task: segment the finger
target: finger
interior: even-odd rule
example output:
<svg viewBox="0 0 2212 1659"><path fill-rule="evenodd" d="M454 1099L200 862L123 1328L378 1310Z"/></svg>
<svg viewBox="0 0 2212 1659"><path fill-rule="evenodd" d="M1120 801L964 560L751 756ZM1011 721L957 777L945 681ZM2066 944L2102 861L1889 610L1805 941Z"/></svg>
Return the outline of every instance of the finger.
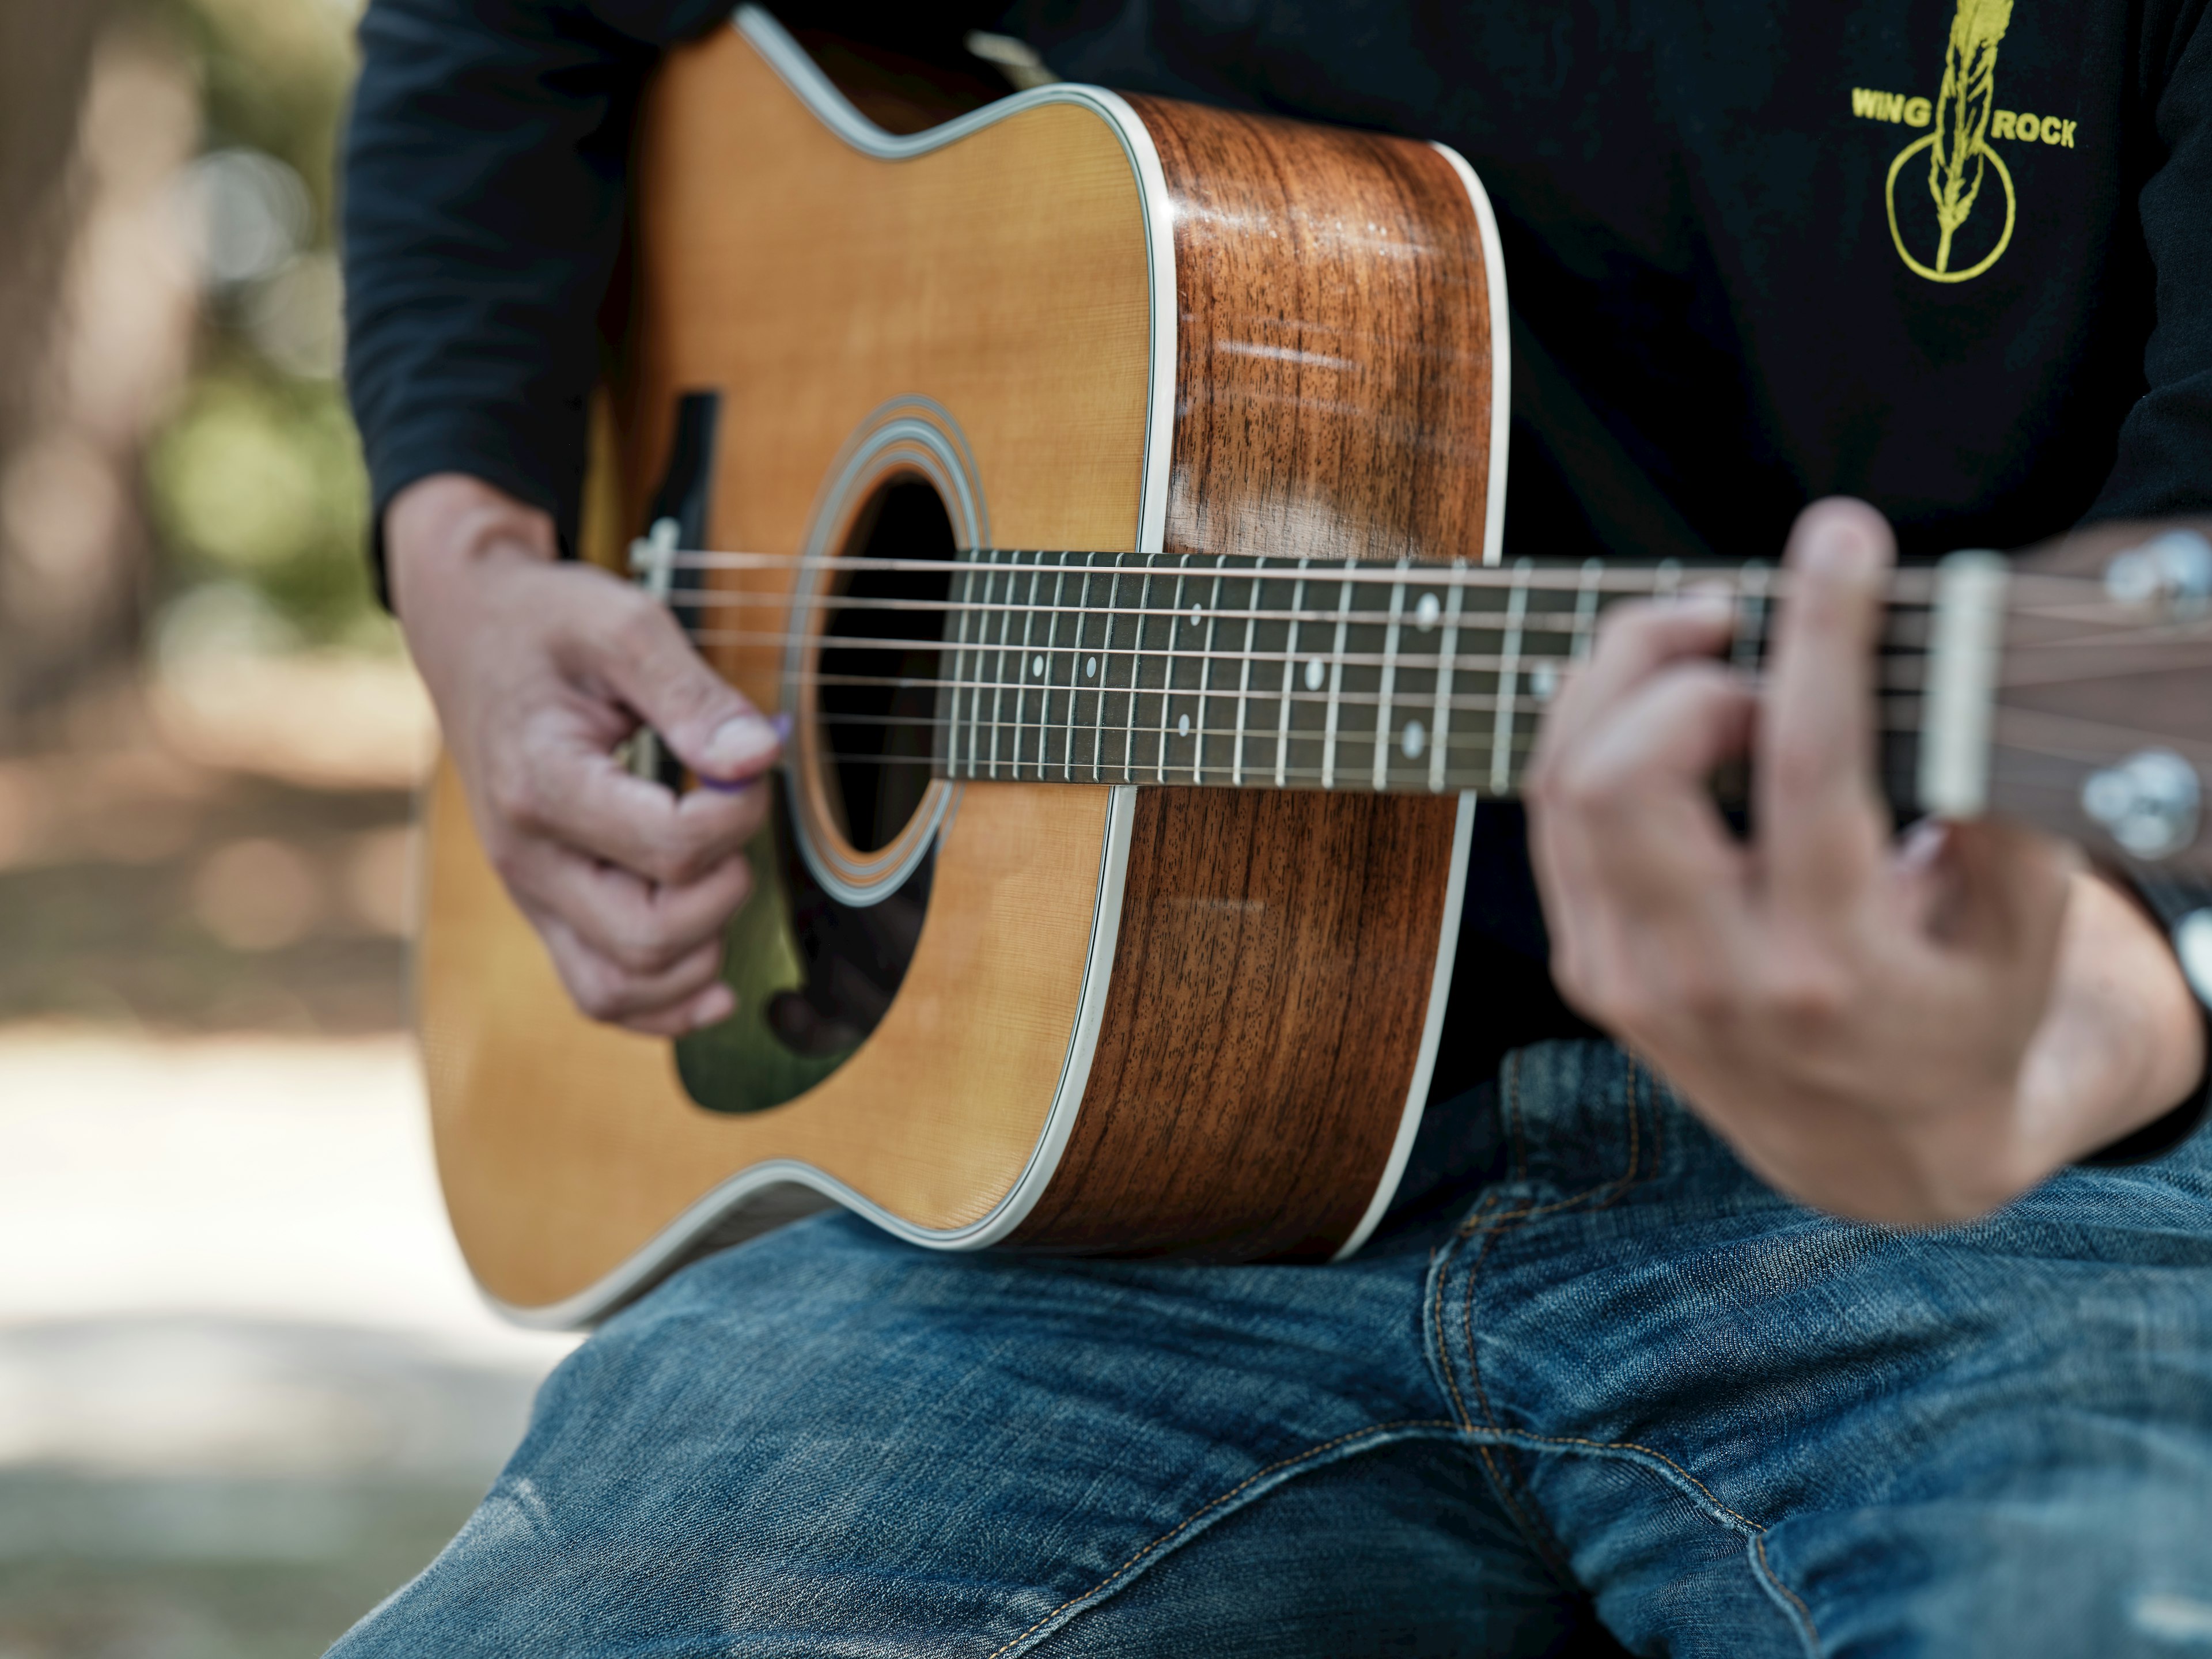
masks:
<svg viewBox="0 0 2212 1659"><path fill-rule="evenodd" d="M1873 778L1873 653L1894 544L1886 520L1864 503L1840 499L1818 502L1799 516L1786 557L1793 579L1779 612L1756 747L1753 781L1755 820L1762 863L1777 901L1794 911L1831 912L1861 894L1881 871L1886 848L1886 818Z"/></svg>
<svg viewBox="0 0 2212 1659"><path fill-rule="evenodd" d="M672 966L720 934L751 890L751 871L742 855L732 856L692 882L678 885L649 882L623 870L550 844L541 844L516 872L515 884L528 893L531 902L565 921L584 944L629 974L654 974Z"/></svg>
<svg viewBox="0 0 2212 1659"><path fill-rule="evenodd" d="M1529 798L1530 843L1540 895L1552 939L1553 977L1571 1004L1618 1031L1645 1035L1670 1019L1673 1003L1709 1006L1723 991L1740 946L1747 917L1745 859L1714 807L1705 781L1721 761L1741 753L1748 738L1753 705L1749 690L1717 663L1686 663L1668 670L1636 694Z"/></svg>
<svg viewBox="0 0 2212 1659"><path fill-rule="evenodd" d="M1710 592L1693 592L1671 601L1627 603L1607 611L1601 622L1595 647L1589 659L1571 672L1548 708L1539 730L1534 766L1540 769L1552 755L1571 745L1623 696L1666 665L1688 658L1712 657L1727 642L1734 621L1726 599Z"/></svg>
<svg viewBox="0 0 2212 1659"><path fill-rule="evenodd" d="M657 782L637 777L598 746L586 720L567 719L562 710L550 710L525 730L520 743L486 757L494 810L523 835L549 840L657 882L684 885L734 855L757 832L768 806L767 786L760 781L734 790L703 789L677 794Z"/></svg>
<svg viewBox="0 0 2212 1659"><path fill-rule="evenodd" d="M580 1010L592 1019L665 1035L691 1029L697 1019L720 1018L735 1006L733 996L720 981L721 946L719 939L702 946L670 968L653 974L632 973L592 948L561 918L541 913L533 916L566 988Z"/></svg>
<svg viewBox="0 0 2212 1659"><path fill-rule="evenodd" d="M1664 670L1621 701L1561 762L1531 798L1532 825L1558 829L1583 846L1605 897L1652 915L1668 910L1706 908L1715 896L1707 890L1740 866L1741 857L1711 798L1708 781L1721 763L1742 753L1749 739L1754 706L1750 692L1721 665L1703 660L1680 663Z"/></svg>
<svg viewBox="0 0 2212 1659"><path fill-rule="evenodd" d="M625 1017L618 1022L623 1028L641 1035L674 1038L721 1022L736 1011L738 1000L726 983L719 979L689 1001L662 1011Z"/></svg>
<svg viewBox="0 0 2212 1659"><path fill-rule="evenodd" d="M647 726L659 734L672 752L703 781L726 785L757 776L774 763L781 742L769 721L702 659L666 607L642 599L611 629L596 629L590 635L596 670Z"/></svg>

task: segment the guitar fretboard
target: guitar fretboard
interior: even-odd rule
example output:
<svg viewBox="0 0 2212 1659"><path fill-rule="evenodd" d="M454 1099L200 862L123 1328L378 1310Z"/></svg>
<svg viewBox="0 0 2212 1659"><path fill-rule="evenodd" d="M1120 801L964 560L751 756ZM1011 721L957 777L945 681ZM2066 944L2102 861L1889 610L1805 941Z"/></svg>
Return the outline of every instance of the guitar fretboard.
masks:
<svg viewBox="0 0 2212 1659"><path fill-rule="evenodd" d="M1505 568L1401 562L1396 565L1206 555L1079 553L985 550L962 554L951 583L937 708L937 766L951 778L1507 793L1516 789L1541 714L1569 667L1589 652L1602 609L1623 597L1667 593L1685 578L1680 567L1515 563ZM1725 570L1739 597L1735 660L1752 667L1764 656L1769 612L1765 566Z"/></svg>

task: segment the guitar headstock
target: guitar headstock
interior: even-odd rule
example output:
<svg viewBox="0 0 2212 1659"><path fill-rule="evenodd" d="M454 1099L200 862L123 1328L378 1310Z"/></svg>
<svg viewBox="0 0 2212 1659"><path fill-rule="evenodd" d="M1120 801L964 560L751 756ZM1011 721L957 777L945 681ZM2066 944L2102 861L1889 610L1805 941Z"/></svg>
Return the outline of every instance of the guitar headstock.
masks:
<svg viewBox="0 0 2212 1659"><path fill-rule="evenodd" d="M1989 687L1986 808L2076 840L2095 852L2170 872L2212 879L2212 542L2194 529L2173 528L2100 555L2100 569L2056 570L2030 562L2002 576L2002 641ZM1941 694L1945 574L1961 568L1948 562L1939 574L1928 672L1931 710Z"/></svg>

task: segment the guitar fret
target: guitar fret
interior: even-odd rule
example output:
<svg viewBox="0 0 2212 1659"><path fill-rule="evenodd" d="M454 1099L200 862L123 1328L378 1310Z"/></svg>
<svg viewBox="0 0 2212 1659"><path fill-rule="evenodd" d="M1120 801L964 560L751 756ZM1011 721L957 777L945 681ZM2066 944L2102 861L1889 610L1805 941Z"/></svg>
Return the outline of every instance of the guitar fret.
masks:
<svg viewBox="0 0 2212 1659"><path fill-rule="evenodd" d="M1040 690L1041 703L1038 719L1038 749L1035 776L1043 781L1048 763L1049 738L1052 728L1050 708L1054 666L1057 659L1056 641L1064 595L1066 571L1063 554L1046 555L1055 561L1052 601L1048 617L1048 633L1041 659Z"/></svg>
<svg viewBox="0 0 2212 1659"><path fill-rule="evenodd" d="M1208 730L1207 699L1210 690L1214 643L1220 603L1222 556L1217 556L1215 573L1209 593L1205 635L1202 644L1191 780L1194 785L1200 782L1206 736Z"/></svg>
<svg viewBox="0 0 2212 1659"><path fill-rule="evenodd" d="M981 741L983 697L989 653L989 631L993 612L990 608L996 583L997 550L986 550L989 563L985 567L982 605L978 614L976 647L970 693L969 776L981 776Z"/></svg>
<svg viewBox="0 0 2212 1659"><path fill-rule="evenodd" d="M966 669L966 648L972 611L974 565L971 560L960 568L961 591L953 672L946 701L948 712L945 728L948 776L960 776L959 741L959 705Z"/></svg>
<svg viewBox="0 0 2212 1659"><path fill-rule="evenodd" d="M1334 787L1336 750L1340 719L1340 702L1350 609L1354 583L1347 579L1341 584L1329 679L1321 787L1327 790ZM1355 560L1345 560L1346 570L1356 569Z"/></svg>
<svg viewBox="0 0 2212 1659"><path fill-rule="evenodd" d="M1767 609L1766 596L1770 568L1764 561L1747 561L1740 574L1736 625L1731 651L1732 665L1747 673L1757 670L1762 659Z"/></svg>
<svg viewBox="0 0 2212 1659"><path fill-rule="evenodd" d="M1490 786L1493 793L1504 794L1508 784L1512 756L1512 740L1516 726L1515 705L1522 627L1527 605L1527 579L1533 562L1525 557L1516 561L1515 579L1509 593L1504 630L1499 657L1490 758Z"/></svg>
<svg viewBox="0 0 2212 1659"><path fill-rule="evenodd" d="M1134 639L1130 655L1128 700L1124 732L1123 781L1133 781L1133 742L1139 707L1138 685L1141 667L1145 631L1149 617L1152 570L1149 556L1139 556L1146 558L1144 577L1139 586L1138 612L1134 619Z"/></svg>
<svg viewBox="0 0 2212 1659"><path fill-rule="evenodd" d="M1401 580L1392 585L1383 661L1378 692L1371 787L1379 793L1386 787L1390 742L1392 702L1395 692L1406 583ZM1396 565L1401 572L1409 568L1410 559L1401 557Z"/></svg>
<svg viewBox="0 0 2212 1659"><path fill-rule="evenodd" d="M1231 767L1231 784L1240 787L1243 784L1248 703L1261 586L1261 579L1256 573L1250 580L1250 592L1248 600L1245 634L1237 702L1237 722Z"/></svg>
<svg viewBox="0 0 2212 1659"><path fill-rule="evenodd" d="M1584 561L1578 586L1569 652L1571 661L1580 662L1587 658L1594 643L1594 627L1597 602L1597 584L1604 568L1602 561L1592 557Z"/></svg>
<svg viewBox="0 0 2212 1659"><path fill-rule="evenodd" d="M1442 636L1438 647L1429 786L1432 793L1440 793L1446 787L1446 769L1451 728L1451 699L1460 622L1465 590L1464 584L1455 579L1448 586ZM1464 558L1455 558L1450 568L1455 574L1467 568Z"/></svg>
<svg viewBox="0 0 2212 1659"><path fill-rule="evenodd" d="M1092 738L1092 777L1095 781L1102 778L1104 761L1105 733L1109 726L1106 700L1111 676L1114 625L1118 614L1118 598L1121 578L1121 559L1115 555L1104 618L1103 637L1099 656L1098 702L1094 714Z"/></svg>
<svg viewBox="0 0 2212 1659"><path fill-rule="evenodd" d="M1085 625L1088 617L1091 577L1091 568L1096 554L1086 553L1074 629L1074 641L1069 659L1069 686L1066 734L1063 755L1063 780L1072 780L1073 775L1077 707L1082 680L1079 671L1085 647Z"/></svg>
<svg viewBox="0 0 2212 1659"><path fill-rule="evenodd" d="M1006 587L1006 598L1000 604L998 613L1000 629L993 679L990 752L988 775L996 780L998 773L1006 680L1006 644L1012 623L1012 596L1018 567L1009 567ZM1018 561L1022 555L1011 551L1010 559Z"/></svg>
<svg viewBox="0 0 2212 1659"><path fill-rule="evenodd" d="M1278 787L1285 787L1290 724L1293 697L1292 686L1297 665L1298 642L1304 615L1306 580L1304 574L1309 567L1310 560L1301 557L1297 565L1300 574L1294 584L1287 643L1284 657L1279 695L1279 723L1274 781Z"/></svg>
<svg viewBox="0 0 2212 1659"><path fill-rule="evenodd" d="M1155 766L1156 781L1164 783L1167 781L1166 756L1176 654L1175 629L1182 619L1182 605L1189 554L1182 555L1179 562L1173 598L1165 623L1165 646L1160 655L1160 709Z"/></svg>

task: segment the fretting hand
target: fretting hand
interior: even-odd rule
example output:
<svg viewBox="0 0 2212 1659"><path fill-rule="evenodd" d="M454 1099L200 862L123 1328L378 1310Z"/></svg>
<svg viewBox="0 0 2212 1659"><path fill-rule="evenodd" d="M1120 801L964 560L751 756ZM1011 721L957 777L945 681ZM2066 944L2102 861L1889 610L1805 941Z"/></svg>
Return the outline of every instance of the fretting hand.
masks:
<svg viewBox="0 0 2212 1659"><path fill-rule="evenodd" d="M2203 1028L2171 952L2148 918L2055 842L1994 823L1925 828L1893 844L1873 777L1873 643L1893 544L1886 521L1863 503L1832 500L1807 509L1790 538L1791 596L1782 605L1762 697L1716 658L1731 634L1731 605L1713 594L1622 608L1607 617L1591 658L1563 689L1543 725L1528 788L1531 848L1552 939L1554 976L1569 1000L1651 1061L1709 1125L1771 1185L1806 1202L1865 1220L1928 1224L1977 1216L2178 1103L2201 1073ZM1739 842L1717 811L1706 782L1718 764L1750 755L1754 836Z"/></svg>
<svg viewBox="0 0 2212 1659"><path fill-rule="evenodd" d="M541 934L569 993L586 1014L642 1032L674 1036L726 1017L734 1002L720 977L722 927L749 894L751 876L740 849L763 821L767 791L757 781L778 754L778 738L764 719L700 659L665 606L592 566L556 562L551 520L478 480L450 473L419 481L395 496L386 515L388 577L410 648L431 693L484 848L515 900ZM643 722L697 775L720 786L679 795L626 771L611 751Z"/></svg>

